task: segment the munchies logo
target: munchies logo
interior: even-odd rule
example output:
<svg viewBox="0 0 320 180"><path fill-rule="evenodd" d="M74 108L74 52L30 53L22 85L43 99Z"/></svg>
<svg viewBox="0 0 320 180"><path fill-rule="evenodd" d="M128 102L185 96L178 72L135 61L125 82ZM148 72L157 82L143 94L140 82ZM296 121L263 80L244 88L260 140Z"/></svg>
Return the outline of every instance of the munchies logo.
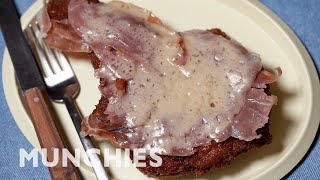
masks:
<svg viewBox="0 0 320 180"><path fill-rule="evenodd" d="M130 149L124 149L124 151L117 147L115 151L112 155L108 149L104 149L103 154L104 154L103 158L103 162L105 167L109 167L111 161L114 161L116 167L129 167L132 162L135 167L144 167L148 164L153 167L158 167L162 165L162 158L158 155L156 155L160 153L154 149L148 150L150 157L149 163L147 161L147 150L143 148L133 149L131 153L132 161L130 158ZM41 161L45 166L50 167L57 166L58 162L62 160L62 166L67 168L69 159L76 167L80 167L80 162L82 158L84 163L88 166L92 167L92 165L88 158L87 153L88 154L93 153L100 155L100 150L95 148L91 149L86 152L87 154L83 154L81 153L80 149L75 149L73 156L67 149L51 148L50 151L52 151L53 157L51 162L48 161L48 149L44 148L40 151L41 155ZM32 161L32 167L38 167L39 159L39 155L38 150L34 149L29 153L24 149L20 147L19 154L19 167L26 167L26 161Z"/></svg>

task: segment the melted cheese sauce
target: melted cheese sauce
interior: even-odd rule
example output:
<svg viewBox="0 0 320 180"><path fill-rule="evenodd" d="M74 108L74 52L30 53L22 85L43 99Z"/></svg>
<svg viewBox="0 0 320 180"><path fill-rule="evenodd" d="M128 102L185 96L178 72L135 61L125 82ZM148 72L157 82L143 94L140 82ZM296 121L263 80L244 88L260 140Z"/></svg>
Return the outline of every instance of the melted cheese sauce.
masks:
<svg viewBox="0 0 320 180"><path fill-rule="evenodd" d="M89 4L72 1L69 10L70 23L90 46L102 63L101 68L96 71L96 76L108 80L107 85L101 89L102 94L109 98L109 104L105 112L111 119L115 116L124 117L123 128L129 129L125 136L127 137L124 143L130 144L131 148L142 147L159 149L163 154L178 155L186 155L191 154L194 147L207 144L214 140L218 142L223 141L232 135L233 128L232 124L235 115L239 113L246 101L246 95L249 90L262 66L258 55L248 53L237 43L206 31L196 30L186 32L179 34L162 25L150 23L148 19L151 13L135 6L118 2L112 2L108 4ZM128 81L125 95L116 92L114 84L117 77ZM183 58L185 63L181 64L177 63L178 58ZM182 38L184 42L184 49L179 46ZM115 92L110 94L110 90Z"/></svg>
<svg viewBox="0 0 320 180"><path fill-rule="evenodd" d="M142 139L144 140L144 144L154 148L158 148L166 153L172 153L171 150L175 148L191 151L193 147L209 143L212 139L218 142L222 141L229 137L230 125L234 116L238 113L244 105L247 91L251 88L255 75L261 68L259 57L253 55L251 59L247 54L242 54L234 42L229 41L224 38L205 31L192 31L181 34L185 40L187 55L187 62L184 66L179 66L173 63L171 53L164 49L156 55L149 68L138 67L135 75L129 82L127 93L124 97L110 103L106 111L118 114L125 114L127 127L144 127ZM204 123L209 124L207 128L198 129L196 128Z"/></svg>

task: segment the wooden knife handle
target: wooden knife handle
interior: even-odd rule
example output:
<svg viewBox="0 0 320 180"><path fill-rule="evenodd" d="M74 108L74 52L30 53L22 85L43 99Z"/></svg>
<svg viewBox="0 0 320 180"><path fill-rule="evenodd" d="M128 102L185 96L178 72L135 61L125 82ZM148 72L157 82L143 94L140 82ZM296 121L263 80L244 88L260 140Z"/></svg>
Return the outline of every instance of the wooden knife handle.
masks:
<svg viewBox="0 0 320 180"><path fill-rule="evenodd" d="M59 156L58 165L48 168L51 175L52 179L56 180L67 179L73 179L71 180L81 179L80 177L79 170L73 165L68 158L67 167L62 167L62 148L66 148L56 126L52 115L49 110L44 97L43 91L38 88L33 88L25 91L24 95L25 101L29 111L38 138L40 143L41 147L47 149L47 158L48 162L53 162L53 148L59 148Z"/></svg>

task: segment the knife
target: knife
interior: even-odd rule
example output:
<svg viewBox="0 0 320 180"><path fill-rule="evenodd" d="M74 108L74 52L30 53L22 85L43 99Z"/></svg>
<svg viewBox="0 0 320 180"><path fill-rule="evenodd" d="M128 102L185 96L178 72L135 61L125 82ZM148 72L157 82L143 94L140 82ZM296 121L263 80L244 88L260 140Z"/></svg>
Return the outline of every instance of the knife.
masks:
<svg viewBox="0 0 320 180"><path fill-rule="evenodd" d="M59 148L59 160L57 165L48 168L51 175L52 179L81 179L79 171L68 159L67 167L62 167L61 149L66 147L56 125L53 117L48 108L46 101L45 85L30 46L26 40L22 30L18 13L12 0L1 0L0 5L0 25L15 71L16 77L21 88L27 109L30 115L41 146L43 148L47 148L47 161L52 162L54 158L54 148Z"/></svg>

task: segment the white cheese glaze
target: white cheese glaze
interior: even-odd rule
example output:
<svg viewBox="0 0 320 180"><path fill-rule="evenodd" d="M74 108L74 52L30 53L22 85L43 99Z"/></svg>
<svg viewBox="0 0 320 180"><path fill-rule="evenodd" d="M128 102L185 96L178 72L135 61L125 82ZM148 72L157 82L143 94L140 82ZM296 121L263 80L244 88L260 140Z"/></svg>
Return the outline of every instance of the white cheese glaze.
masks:
<svg viewBox="0 0 320 180"><path fill-rule="evenodd" d="M259 137L255 132L258 128L263 126L268 120L265 116L258 126L249 126L254 128L247 131L252 133L243 134L244 131L238 122L243 122L244 117L235 117L248 103L247 95L258 73L262 67L260 57L255 54L251 54L238 43L207 31L197 30L189 31L179 34L164 26L161 22L153 23L149 21L150 16L156 18L152 13L133 5L114 1L107 4L89 4L83 0L72 0L69 9L69 21L71 25L90 47L101 61L101 68L96 71L96 76L104 79L107 83L100 87L102 94L110 100L106 112L111 123L121 119L121 126L119 130L122 134L114 139L119 144L125 144L132 148L142 147L159 149L163 154L176 155L191 155L194 147L208 144L212 141L221 142L232 136L245 140L251 140ZM123 79L127 81L125 92L117 90L115 84L117 79ZM260 96L271 101L264 93L259 91ZM269 111L274 103L270 102L265 112Z"/></svg>

